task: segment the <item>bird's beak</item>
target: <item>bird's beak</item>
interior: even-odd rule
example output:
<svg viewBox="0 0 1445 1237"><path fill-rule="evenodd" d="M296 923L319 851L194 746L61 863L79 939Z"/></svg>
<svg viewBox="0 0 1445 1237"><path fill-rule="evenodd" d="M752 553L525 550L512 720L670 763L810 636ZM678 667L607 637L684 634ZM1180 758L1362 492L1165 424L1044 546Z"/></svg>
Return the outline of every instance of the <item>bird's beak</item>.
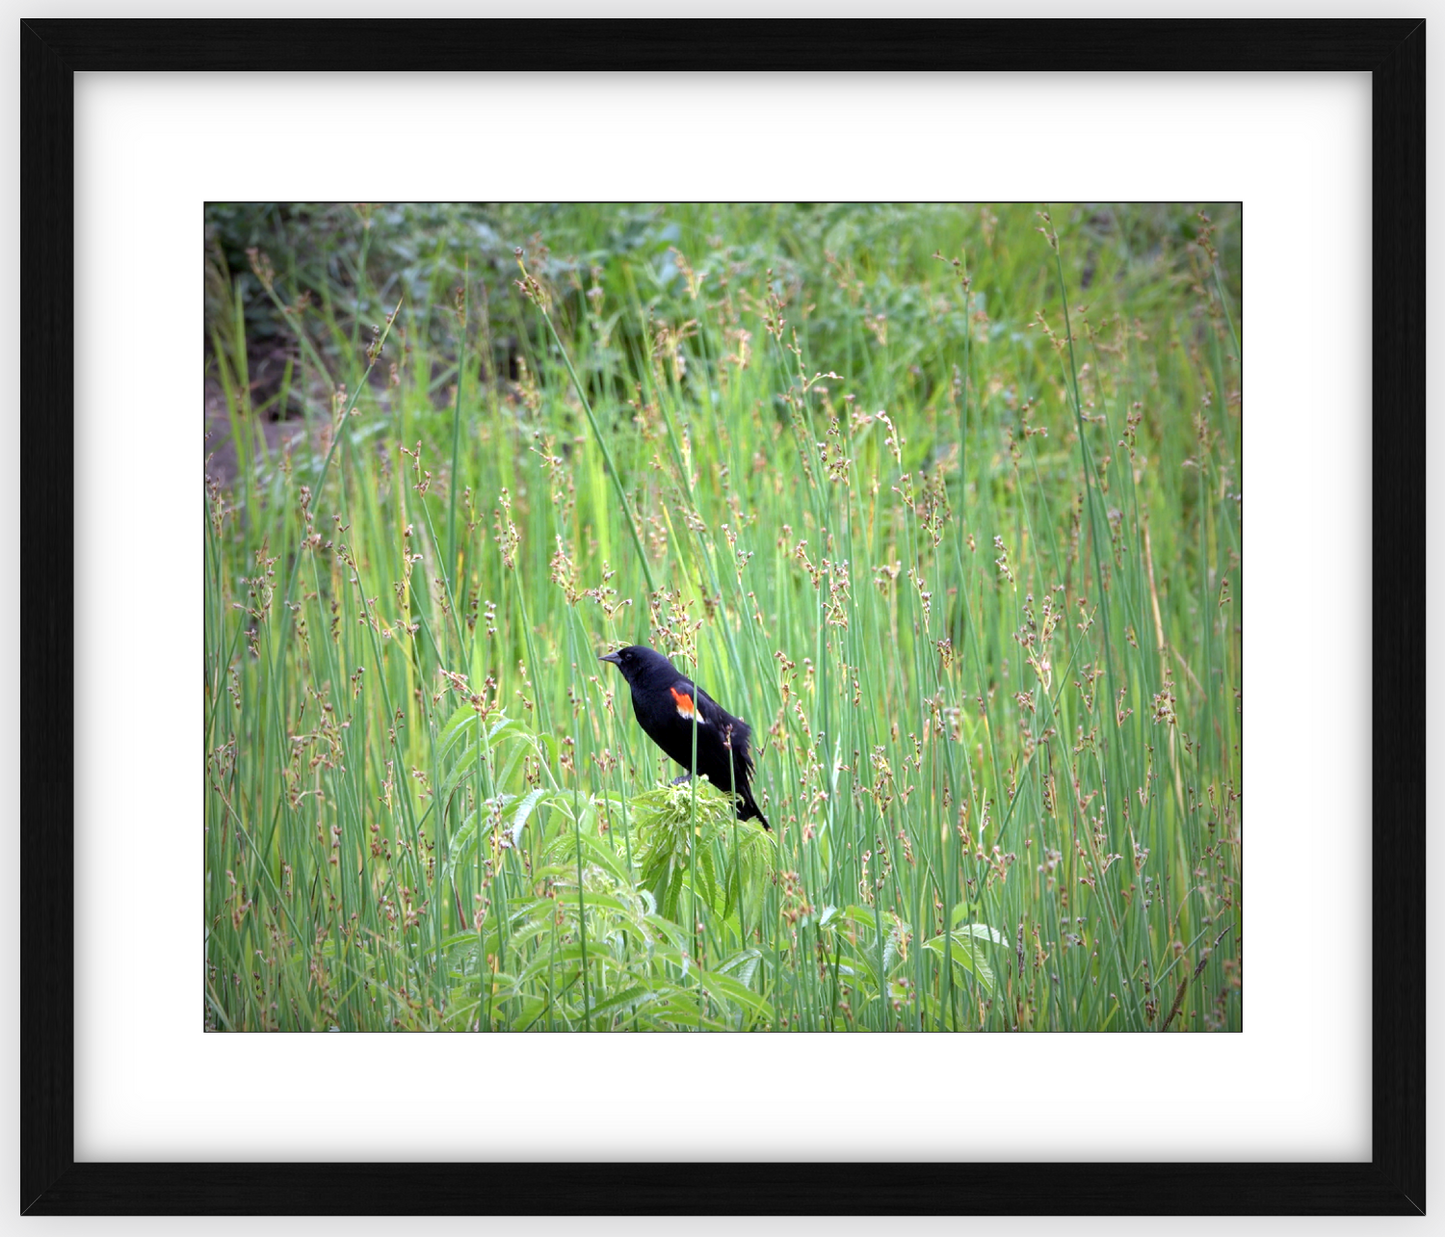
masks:
<svg viewBox="0 0 1445 1237"><path fill-rule="evenodd" d="M600 656L599 660L605 662L609 662L615 665L620 665L620 658L618 652L614 652Z"/></svg>

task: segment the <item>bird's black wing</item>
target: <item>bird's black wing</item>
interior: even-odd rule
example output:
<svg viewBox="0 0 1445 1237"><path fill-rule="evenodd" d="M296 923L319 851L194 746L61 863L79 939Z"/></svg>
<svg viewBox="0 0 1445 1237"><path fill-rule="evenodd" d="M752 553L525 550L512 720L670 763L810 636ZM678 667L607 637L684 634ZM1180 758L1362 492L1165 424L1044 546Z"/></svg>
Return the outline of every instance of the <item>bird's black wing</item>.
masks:
<svg viewBox="0 0 1445 1237"><path fill-rule="evenodd" d="M696 697L699 702L700 713L699 720L712 728L720 739L729 738L738 762L749 776L754 771L751 750L751 730L747 723L731 715L713 700L704 690L696 688Z"/></svg>

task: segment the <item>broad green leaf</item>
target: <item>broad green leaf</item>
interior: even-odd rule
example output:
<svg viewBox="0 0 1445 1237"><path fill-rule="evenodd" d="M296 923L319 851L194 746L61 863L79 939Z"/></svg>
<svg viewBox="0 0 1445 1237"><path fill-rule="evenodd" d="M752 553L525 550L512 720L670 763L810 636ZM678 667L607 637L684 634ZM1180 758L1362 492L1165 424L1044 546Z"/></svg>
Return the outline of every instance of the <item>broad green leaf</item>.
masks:
<svg viewBox="0 0 1445 1237"><path fill-rule="evenodd" d="M961 931L951 933L952 943L947 952L954 963L973 973L985 990L991 993L995 985L994 972L984 957L984 950L978 939L988 939L986 935ZM925 942L924 947L941 957L945 955L946 938L942 934ZM971 925L982 929L984 925Z"/></svg>
<svg viewBox="0 0 1445 1237"><path fill-rule="evenodd" d="M547 798L548 792L539 788L531 791L521 799L513 816L510 834L513 844L518 844L524 827L536 806Z"/></svg>

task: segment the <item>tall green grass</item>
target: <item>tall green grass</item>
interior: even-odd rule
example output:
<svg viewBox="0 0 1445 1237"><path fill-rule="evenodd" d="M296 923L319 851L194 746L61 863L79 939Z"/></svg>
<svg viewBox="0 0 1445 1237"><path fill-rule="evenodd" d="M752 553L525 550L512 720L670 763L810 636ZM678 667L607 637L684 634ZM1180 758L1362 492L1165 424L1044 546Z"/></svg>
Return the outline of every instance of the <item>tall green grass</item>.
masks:
<svg viewBox="0 0 1445 1237"><path fill-rule="evenodd" d="M224 391L237 465L205 492L205 1024L221 1030L1238 1030L1241 1025L1239 215L1233 207L695 206L501 208L484 225L466 211L328 213L268 234L246 268L212 257L215 308L208 363ZM717 788L666 785L677 772L636 726L624 683L597 655L626 642L658 646L755 730L758 796L775 832L738 822ZM283 387L257 403L246 374L258 321L291 346ZM278 449L262 407L301 413L307 436Z"/></svg>

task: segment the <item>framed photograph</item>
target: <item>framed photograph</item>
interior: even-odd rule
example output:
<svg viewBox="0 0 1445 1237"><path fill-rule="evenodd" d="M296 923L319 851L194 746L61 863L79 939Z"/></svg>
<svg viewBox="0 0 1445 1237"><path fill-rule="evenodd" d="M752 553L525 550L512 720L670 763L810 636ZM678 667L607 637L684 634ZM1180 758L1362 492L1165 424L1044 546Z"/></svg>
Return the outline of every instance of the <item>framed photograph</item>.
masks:
<svg viewBox="0 0 1445 1237"><path fill-rule="evenodd" d="M27 1213L1424 1213L1424 27L1422 22L931 22L686 22L22 22L22 1209ZM200 520L178 515L195 489L193 328L202 325L205 499ZM203 776L193 749L194 660L203 662Z"/></svg>

